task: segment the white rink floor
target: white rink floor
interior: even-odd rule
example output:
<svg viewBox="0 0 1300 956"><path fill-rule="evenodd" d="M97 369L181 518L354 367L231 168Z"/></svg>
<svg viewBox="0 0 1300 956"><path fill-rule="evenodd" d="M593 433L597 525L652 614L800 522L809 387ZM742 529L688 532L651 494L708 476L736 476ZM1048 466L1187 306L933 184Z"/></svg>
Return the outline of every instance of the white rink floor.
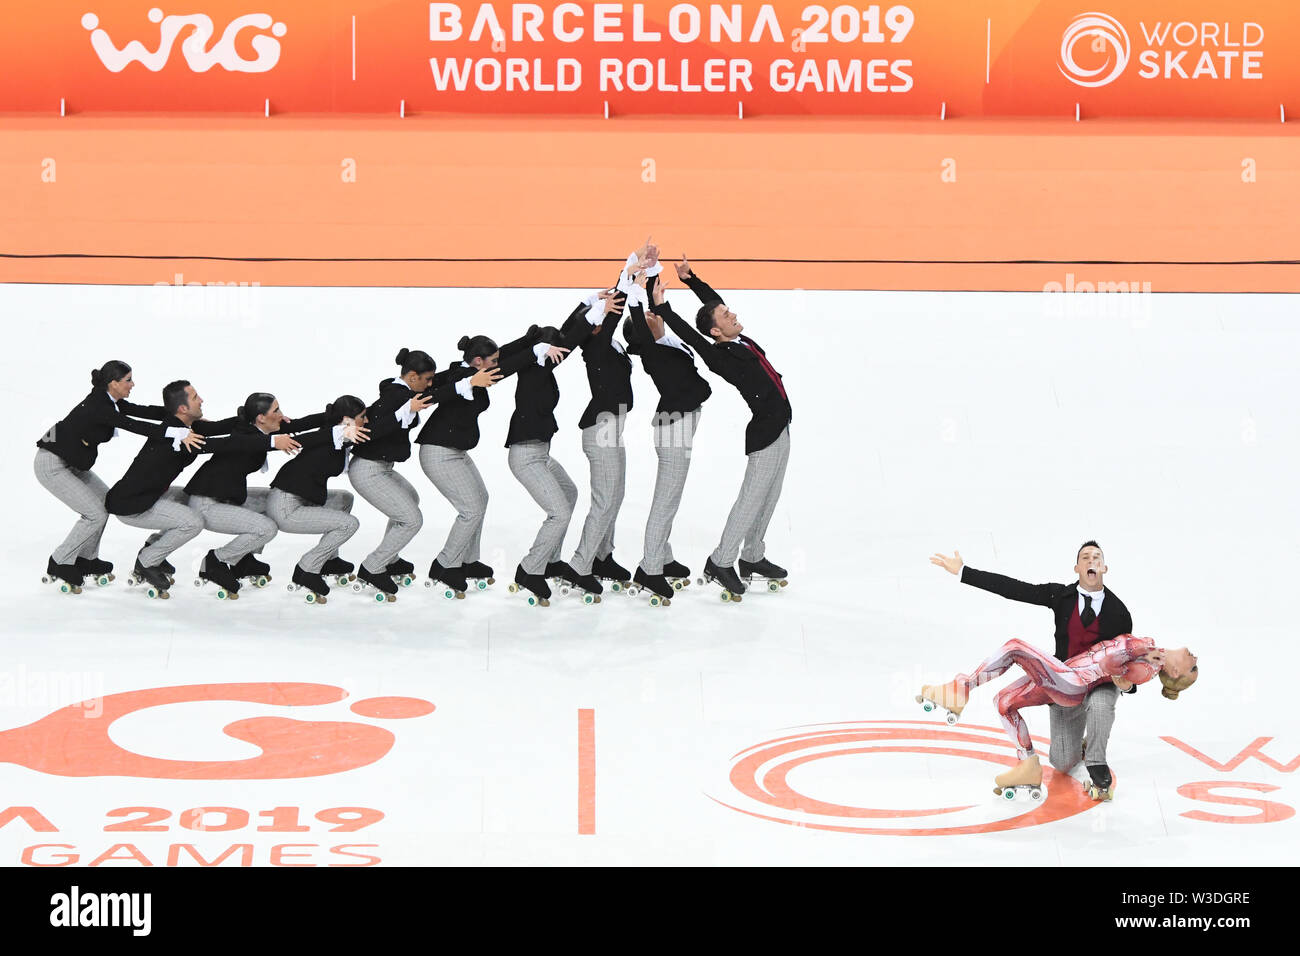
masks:
<svg viewBox="0 0 1300 956"><path fill-rule="evenodd" d="M187 571L218 538L207 532L173 557L186 581L159 603L123 583L69 597L39 583L47 557L74 517L33 480L33 441L88 391L88 370L113 357L133 364L141 403L176 376L194 381L212 418L230 415L249 390L272 390L290 414L308 414L344 391L371 401L399 346L428 349L443 364L460 334L485 332L503 341L531 322L559 322L578 296L558 291L382 289L199 290L4 286L0 296L10 347L0 391L16 414L3 471L10 541L0 556L0 813L15 807L0 829L0 864L192 865L195 857L261 864L690 864L1281 865L1295 862L1298 733L1286 692L1267 680L1289 668L1300 537L1294 478L1300 450L1294 375L1300 340L1294 296L728 292L729 303L784 376L795 409L790 474L768 537L769 556L791 569L790 588L728 605L694 584L666 609L615 594L595 608L558 598L549 609L529 608L503 585L453 604L418 586L388 607L337 589L326 607L311 607L282 587L308 539L282 534L265 551L278 580L229 604L189 586ZM1206 669L1199 685L1174 704L1149 687L1122 701L1109 752L1119 787L1113 804L1080 804L1078 783L1057 777L1045 807L1000 804L990 791L999 764L961 752L1009 754L986 687L956 729L928 720L911 698L919 684L967 670L1011 636L1051 649L1052 615L962 586L927 558L957 548L971 565L1036 581L1069 580L1077 546L1093 536L1106 548L1110 585L1132 609L1138 633L1193 650ZM714 545L742 474L745 407L731 387L713 378L673 547L695 569ZM515 385L496 388L475 458L492 492L483 557L508 579L542 517L507 470L503 441ZM634 567L654 476L648 426L655 393L641 370L627 435L630 475L615 556ZM580 360L560 369L562 429L552 449L584 494L565 548L569 557L585 513L586 469L575 421L588 396ZM309 704L109 697L154 689L264 683L329 685ZM400 468L421 492L426 526L406 554L422 572L439 549L452 513L412 460ZM374 697L422 698L437 710L407 719L358 715L350 705ZM128 569L143 533L111 520L102 555ZM127 433L103 449L95 471L111 485L140 445ZM342 554L357 562L380 537L378 515L359 500L361 530ZM248 718L266 739L269 756L221 729ZM579 711L592 711L594 770L580 762ZM63 707L103 695L97 703L19 731ZM694 296L682 288L670 293L682 314L694 313ZM1035 735L1047 736L1046 711L1028 712Z"/></svg>

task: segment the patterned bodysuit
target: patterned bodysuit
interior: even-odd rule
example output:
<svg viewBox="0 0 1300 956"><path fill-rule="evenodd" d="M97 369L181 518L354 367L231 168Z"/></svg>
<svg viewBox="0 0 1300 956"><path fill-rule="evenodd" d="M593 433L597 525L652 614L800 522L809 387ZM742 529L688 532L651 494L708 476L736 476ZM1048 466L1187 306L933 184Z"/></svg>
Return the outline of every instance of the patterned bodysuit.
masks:
<svg viewBox="0 0 1300 956"><path fill-rule="evenodd" d="M1143 657L1156 648L1153 639L1122 635L1111 640L1099 642L1064 663L1021 640L1010 640L969 675L959 675L953 682L959 694L968 697L972 689L996 678L1018 664L1027 675L1002 689L994 699L1004 727L1017 747L1017 752L1022 761L1034 753L1028 728L1019 713L1022 708L1050 703L1068 707L1078 706L1094 686L1115 676L1137 685L1150 680L1159 669Z"/></svg>

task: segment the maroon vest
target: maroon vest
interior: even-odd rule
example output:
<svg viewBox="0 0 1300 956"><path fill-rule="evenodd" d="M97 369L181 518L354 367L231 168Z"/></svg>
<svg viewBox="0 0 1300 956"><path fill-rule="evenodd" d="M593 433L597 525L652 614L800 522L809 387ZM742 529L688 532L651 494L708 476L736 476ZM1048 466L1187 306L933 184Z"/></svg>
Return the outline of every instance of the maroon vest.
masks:
<svg viewBox="0 0 1300 956"><path fill-rule="evenodd" d="M1099 620L1097 616L1086 629L1082 624L1076 595L1074 608L1067 626L1068 642L1067 659L1071 658L1088 650L1099 638Z"/></svg>

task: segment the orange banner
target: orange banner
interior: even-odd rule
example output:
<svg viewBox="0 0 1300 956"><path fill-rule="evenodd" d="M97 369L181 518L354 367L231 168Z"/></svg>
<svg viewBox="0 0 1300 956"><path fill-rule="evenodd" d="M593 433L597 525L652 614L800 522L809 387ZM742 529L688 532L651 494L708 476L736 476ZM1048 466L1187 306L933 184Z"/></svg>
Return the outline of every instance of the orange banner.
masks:
<svg viewBox="0 0 1300 956"><path fill-rule="evenodd" d="M1300 110L1300 7L1291 0L1113 0L1009 0L858 4L652 2L385 2L381 0L196 0L173 10L136 0L51 0L5 10L0 45L6 76L0 91L0 112L177 111L345 113L650 114L961 115L1072 115L1077 103L1087 115L1266 118Z"/></svg>

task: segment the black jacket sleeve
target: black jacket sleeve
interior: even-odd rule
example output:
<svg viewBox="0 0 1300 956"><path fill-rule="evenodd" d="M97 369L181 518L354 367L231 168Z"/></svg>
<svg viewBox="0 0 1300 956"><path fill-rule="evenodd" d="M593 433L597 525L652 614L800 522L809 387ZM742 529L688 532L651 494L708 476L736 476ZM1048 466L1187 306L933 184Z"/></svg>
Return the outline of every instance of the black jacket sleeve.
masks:
<svg viewBox="0 0 1300 956"><path fill-rule="evenodd" d="M1061 588L1056 584L1047 584L1033 585L999 574L981 571L964 565L961 572L961 582L999 595L1010 600L1049 607Z"/></svg>
<svg viewBox="0 0 1300 956"><path fill-rule="evenodd" d="M111 405L102 408L94 407L90 409L91 418L96 424L121 429L147 437L165 437L165 426L161 424L163 415L154 421L140 421L128 416L126 406L129 404L123 401L118 404L118 410L114 410Z"/></svg>
<svg viewBox="0 0 1300 956"><path fill-rule="evenodd" d="M133 417L151 421L160 422L170 417L162 406L144 406L135 404L123 399L116 404L122 413Z"/></svg>
<svg viewBox="0 0 1300 956"><path fill-rule="evenodd" d="M660 315L676 335L695 350L712 371L725 377L724 372L728 366L727 357L718 352L712 343L673 311L670 305L666 302L653 307L653 311Z"/></svg>
<svg viewBox="0 0 1300 956"><path fill-rule="evenodd" d="M286 423L282 423L281 428L274 434L287 434L291 435L324 427L328 424L326 412L321 412L315 414L294 419Z"/></svg>
<svg viewBox="0 0 1300 956"><path fill-rule="evenodd" d="M706 304L710 302L724 302L723 298L705 282L697 277L692 270L692 274L684 280L688 286L697 296L702 303Z"/></svg>
<svg viewBox="0 0 1300 956"><path fill-rule="evenodd" d="M585 317L589 307L582 301L566 318L561 326L561 339L558 345L571 351L585 341L591 335L593 328Z"/></svg>
<svg viewBox="0 0 1300 956"><path fill-rule="evenodd" d="M205 437L214 436L229 435L238 425L241 421L236 416L216 421L201 419L192 423L191 430Z"/></svg>

